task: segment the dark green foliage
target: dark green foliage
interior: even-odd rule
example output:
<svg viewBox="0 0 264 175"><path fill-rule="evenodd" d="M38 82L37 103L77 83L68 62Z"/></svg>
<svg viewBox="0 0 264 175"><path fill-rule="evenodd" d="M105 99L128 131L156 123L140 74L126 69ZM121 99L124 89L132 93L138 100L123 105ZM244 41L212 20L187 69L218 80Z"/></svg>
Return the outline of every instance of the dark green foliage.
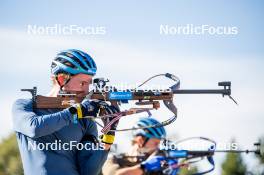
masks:
<svg viewBox="0 0 264 175"><path fill-rule="evenodd" d="M0 175L23 175L23 171L22 164L20 156L16 139L16 136L13 134L11 135L5 139L2 140L0 144Z"/></svg>

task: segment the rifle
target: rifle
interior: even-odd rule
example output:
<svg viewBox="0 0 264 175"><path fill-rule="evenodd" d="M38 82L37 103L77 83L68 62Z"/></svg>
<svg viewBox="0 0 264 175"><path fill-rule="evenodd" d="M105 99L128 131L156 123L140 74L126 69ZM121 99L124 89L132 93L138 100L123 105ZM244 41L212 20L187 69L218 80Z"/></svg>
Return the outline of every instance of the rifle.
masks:
<svg viewBox="0 0 264 175"><path fill-rule="evenodd" d="M219 89L179 89L180 85L180 81L178 77L169 73L164 74L159 74L151 77L144 82L135 89L119 90L115 88L110 86L106 86L106 83L110 81L102 78L97 78L93 80L93 85L98 88L93 90L85 97L78 97L74 94L60 94L56 97L48 97L40 95L37 95L37 87L33 87L33 89L21 89L21 91L27 91L31 93L34 108L43 109L49 109L53 108L62 109L69 107L75 103L79 103L85 99L95 99L99 100L108 101L114 104L128 103L128 101L136 101L135 105L141 106L152 105L152 107L144 108L131 108L114 115L117 119L112 122L118 121L121 117L128 115L144 112L148 112L150 115L149 110L158 109L160 105L159 101L162 100L167 108L175 115L171 118L162 122L162 126L168 125L177 119L177 109L173 103L173 96L176 94L220 94L223 96L227 96L237 104L237 103L231 96L231 81L218 82L218 86L222 87ZM159 76L163 76L170 79L174 81L173 85L167 89L163 90L141 90L137 89L152 79ZM116 131L123 131L132 130L132 128L128 129L114 130ZM161 125L154 125L148 127L160 127ZM101 118L106 117L110 117L111 115L101 116ZM85 118L93 118L89 116L84 117Z"/></svg>
<svg viewBox="0 0 264 175"><path fill-rule="evenodd" d="M259 142L255 143L254 142L255 149L238 150L234 149L226 149L222 150L216 149L217 145L217 144L214 140L204 137L193 137L185 139L184 139L175 143L179 144L181 142L186 142L184 141L196 139L204 140L212 144L208 150L182 150L172 149L174 150L167 149L163 150L159 150L157 154L159 154L166 157L167 161L170 160L175 160L176 164L168 166L169 165L165 166L163 170L164 174L171 174L182 167L187 167L192 164L194 164L206 158L208 162L211 166L211 168L202 172L196 173L194 174L197 175L201 175L206 174L212 172L215 168L215 162L213 156L217 153L230 153L239 154L244 153L246 154L253 153L257 155L263 156L264 154L264 149L263 144L261 140Z"/></svg>
<svg viewBox="0 0 264 175"><path fill-rule="evenodd" d="M257 155L264 156L264 153L263 140L258 141L260 142L254 143L255 149L249 150L248 149L244 150L238 150L232 149L220 150L216 150L217 144L214 140L204 137L191 137L176 142L176 145L177 144L190 140L198 139L199 140L207 141L207 142L212 144L208 150L189 150L181 149L173 148L175 149L170 148L160 149L156 150L152 155L165 157L165 161L162 162L161 167L162 174L173 175L177 175L179 171L182 167L187 167L200 161L206 158L209 163L212 167L209 169L202 172L195 173L194 175L201 175L206 174L212 172L215 168L215 163L213 157L216 153L233 153L237 154L246 153L244 154L254 153ZM146 160L149 156L150 155L142 153L144 154L137 156L131 156L123 154L119 154L117 157L120 159L136 158L142 162L142 161Z"/></svg>

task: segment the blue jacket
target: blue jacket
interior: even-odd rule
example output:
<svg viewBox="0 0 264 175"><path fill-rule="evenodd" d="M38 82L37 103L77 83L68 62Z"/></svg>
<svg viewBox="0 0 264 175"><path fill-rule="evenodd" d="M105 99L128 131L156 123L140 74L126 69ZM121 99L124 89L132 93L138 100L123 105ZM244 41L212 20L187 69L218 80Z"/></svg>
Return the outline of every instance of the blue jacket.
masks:
<svg viewBox="0 0 264 175"><path fill-rule="evenodd" d="M94 121L86 119L79 120L77 124L73 124L73 118L68 109L61 110L57 109L41 109L33 110L32 104L32 100L28 99L19 99L14 103L12 111L13 117L13 123L16 134L23 165L25 175L73 175L98 174L107 156L108 152L104 150L95 150L83 150L79 151L76 147L72 147L73 149L69 151L69 144L75 145L81 141L84 135L91 135L98 136L97 127ZM58 149L61 144L68 145L67 149ZM57 145L57 149L54 149L54 145ZM53 142L53 147L51 146Z"/></svg>

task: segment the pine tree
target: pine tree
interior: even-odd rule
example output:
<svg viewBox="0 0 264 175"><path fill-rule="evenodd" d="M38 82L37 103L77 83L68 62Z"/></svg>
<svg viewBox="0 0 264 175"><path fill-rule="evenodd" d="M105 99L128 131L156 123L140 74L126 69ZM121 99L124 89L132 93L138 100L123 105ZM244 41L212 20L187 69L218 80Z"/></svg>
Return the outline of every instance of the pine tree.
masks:
<svg viewBox="0 0 264 175"><path fill-rule="evenodd" d="M241 156L241 154L232 153L228 153L223 163L222 164L222 175L245 175L247 171L247 169L245 165ZM234 140L231 142L233 143L236 141Z"/></svg>

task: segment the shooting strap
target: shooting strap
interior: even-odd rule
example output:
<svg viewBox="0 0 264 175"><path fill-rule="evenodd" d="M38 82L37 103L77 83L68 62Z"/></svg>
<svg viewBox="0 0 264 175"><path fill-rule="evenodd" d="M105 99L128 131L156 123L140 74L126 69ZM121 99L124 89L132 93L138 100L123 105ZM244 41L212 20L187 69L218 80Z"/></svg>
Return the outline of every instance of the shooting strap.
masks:
<svg viewBox="0 0 264 175"><path fill-rule="evenodd" d="M77 106L75 106L77 110L77 114L78 118L79 119L83 118L81 106L78 102L78 104L75 105Z"/></svg>
<svg viewBox="0 0 264 175"><path fill-rule="evenodd" d="M117 131L128 131L142 129L152 128L156 128L168 125L174 122L177 118L177 109L172 100L165 100L163 101L165 105L174 115L170 118L157 124L155 124L143 127L137 127L122 129L116 129L114 130L110 129L112 124L113 124L119 120L120 118L130 114L126 114L126 111L124 111L119 113L104 115L99 117L95 117L98 119L108 117L110 117L115 118L110 122L109 122L107 126L104 126L102 125L98 122L93 119L95 119L94 117L88 116L82 117L84 118L88 118L93 120L101 127L103 128L101 132L106 133L110 131L116 132ZM141 109L139 108L134 110L138 111L134 113L147 112L149 113L150 111L143 108Z"/></svg>
<svg viewBox="0 0 264 175"><path fill-rule="evenodd" d="M114 114L112 115L113 119L102 128L101 132L105 134L108 133L111 128L111 127L114 123L119 121L119 120L122 116L120 113L118 114Z"/></svg>
<svg viewBox="0 0 264 175"><path fill-rule="evenodd" d="M177 118L177 109L173 102L173 99L169 99L171 100L163 100L163 101L165 105L174 115L174 116L158 124L151 125L144 127L136 127L125 129L111 129L111 127L114 123L118 122L119 119L124 116L139 113L144 112L148 112L149 115L149 110L154 109L152 108L147 109L145 108L135 108L132 110L128 112L129 111L125 111L113 114L97 117L85 116L80 118L88 118L93 120L102 128L101 132L105 134L109 132L110 131L114 132L119 131L127 131L134 130L151 128L155 128L165 126L170 124L174 122ZM164 76L174 81L175 83L174 85L169 88L172 90L174 90L179 88L179 82L180 84L179 78L171 74L167 73L168 74L159 74L154 76L150 78L133 90L135 90L143 85L152 79L159 76ZM98 122L94 120L95 118L100 119L98 118L103 118L106 117L112 118L112 120L105 126L103 126ZM92 94L92 93L90 93L86 96L89 100Z"/></svg>
<svg viewBox="0 0 264 175"><path fill-rule="evenodd" d="M73 116L73 123L76 124L78 123L78 119L84 118L83 117L82 107L81 104L77 103L78 104L73 104L69 109L70 112Z"/></svg>

